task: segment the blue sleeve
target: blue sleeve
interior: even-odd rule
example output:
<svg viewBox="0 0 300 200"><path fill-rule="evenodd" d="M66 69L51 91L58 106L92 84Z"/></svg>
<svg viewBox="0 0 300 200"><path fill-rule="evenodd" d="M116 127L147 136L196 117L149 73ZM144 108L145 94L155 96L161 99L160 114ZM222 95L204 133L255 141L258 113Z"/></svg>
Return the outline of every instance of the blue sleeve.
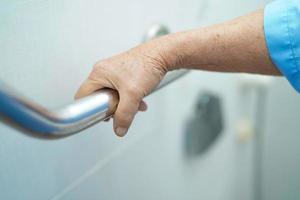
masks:
<svg viewBox="0 0 300 200"><path fill-rule="evenodd" d="M266 6L264 13L264 28L266 39L267 47L269 51L270 56L273 62L296 90L300 93L300 0L276 0Z"/></svg>

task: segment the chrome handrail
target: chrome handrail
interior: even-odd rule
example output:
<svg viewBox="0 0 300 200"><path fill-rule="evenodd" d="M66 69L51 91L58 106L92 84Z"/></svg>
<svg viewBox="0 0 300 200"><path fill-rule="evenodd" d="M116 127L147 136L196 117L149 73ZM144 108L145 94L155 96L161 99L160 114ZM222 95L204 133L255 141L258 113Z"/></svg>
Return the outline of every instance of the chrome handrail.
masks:
<svg viewBox="0 0 300 200"><path fill-rule="evenodd" d="M59 138L68 136L79 132L91 126L96 123L104 120L112 116L115 111L119 101L118 94L116 91L108 89L103 89L94 93L91 95L75 101L72 103L57 110L49 110L23 97L3 83L0 83L0 115L5 116L1 119L9 119L5 121L14 127L18 127L25 133L35 137L44 138ZM179 70L168 73L161 83L156 89L157 90L167 85L188 72L187 70Z"/></svg>
<svg viewBox="0 0 300 200"><path fill-rule="evenodd" d="M4 120L13 127L20 128L21 131L32 136L47 139L51 139L66 137L81 131L91 126L112 116L116 109L119 99L118 94L116 91L109 89L103 89L81 99L77 100L72 103L57 110L49 110L27 99L15 92L3 83L0 82L0 116L0 120ZM159 24L155 24L150 27L145 36L144 41L150 40L156 37L170 33L166 26ZM188 72L187 70L176 70L178 71L169 72L156 89L155 91L167 85Z"/></svg>

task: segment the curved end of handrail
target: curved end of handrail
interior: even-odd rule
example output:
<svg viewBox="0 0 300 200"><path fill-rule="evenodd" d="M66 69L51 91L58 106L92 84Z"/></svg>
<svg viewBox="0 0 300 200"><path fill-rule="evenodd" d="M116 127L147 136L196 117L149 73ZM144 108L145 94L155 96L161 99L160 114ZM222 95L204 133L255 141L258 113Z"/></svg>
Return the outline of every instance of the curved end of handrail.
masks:
<svg viewBox="0 0 300 200"><path fill-rule="evenodd" d="M26 134L34 137L50 139L65 137L79 132L89 127L94 124L111 116L114 112L118 103L119 96L117 92L109 89L105 89L98 91L91 95L75 101L72 103L55 111L51 111L40 106L19 95L11 89L1 84L0 89L0 112L2 116L2 120Z"/></svg>

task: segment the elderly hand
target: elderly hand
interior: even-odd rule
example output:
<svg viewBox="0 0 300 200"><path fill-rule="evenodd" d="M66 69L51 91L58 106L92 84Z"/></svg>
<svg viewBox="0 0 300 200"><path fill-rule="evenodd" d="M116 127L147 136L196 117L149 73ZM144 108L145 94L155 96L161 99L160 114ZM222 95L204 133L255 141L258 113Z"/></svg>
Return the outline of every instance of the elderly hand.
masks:
<svg viewBox="0 0 300 200"><path fill-rule="evenodd" d="M168 45L163 45L159 39L154 40L136 47L126 52L105 60L100 61L95 64L92 71L85 82L81 86L77 93L75 98L80 98L88 95L99 89L106 88L114 89L118 91L120 99L119 103L113 117L114 121L114 127L115 133L119 136L124 136L127 132L137 111L144 111L148 108L143 99L143 98L156 88L172 64L170 61L168 54Z"/></svg>

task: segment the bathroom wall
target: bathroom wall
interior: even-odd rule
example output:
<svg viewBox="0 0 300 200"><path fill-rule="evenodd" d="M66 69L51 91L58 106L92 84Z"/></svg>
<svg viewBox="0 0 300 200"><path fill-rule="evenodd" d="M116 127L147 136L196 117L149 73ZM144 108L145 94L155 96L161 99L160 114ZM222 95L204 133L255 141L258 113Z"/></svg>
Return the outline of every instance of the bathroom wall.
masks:
<svg viewBox="0 0 300 200"><path fill-rule="evenodd" d="M31 138L2 123L0 127L0 199L65 199L150 199L201 199L214 200L253 199L256 193L255 182L255 166L254 159L255 135L251 131L256 124L254 111L258 106L256 93L251 90L243 90L245 79L239 75L203 72L191 72L185 77L168 87L146 98L149 105L149 112L138 115L127 137L120 139L113 135L111 123L101 123L77 135L59 140L48 141ZM0 2L0 79L33 100L50 108L54 108L71 102L77 88L87 75L95 61L123 51L141 42L148 28L155 23L163 23L173 31L193 28L223 21L246 13L263 5L263 1L241 0L231 0L227 1L217 0L208 1L200 0L163 0L142 1L92 0L87 1L79 0L5 0ZM184 150L185 126L188 120L194 113L197 96L206 90L221 98L224 127L221 134L203 154L187 157Z"/></svg>
<svg viewBox="0 0 300 200"><path fill-rule="evenodd" d="M300 199L300 172L299 174L300 163L299 156L300 158L299 144L300 140L299 131L299 119L300 117L299 96L296 91L292 88L286 80L282 78L278 78L270 84L266 97L266 103L264 129L262 140L263 147L262 152L263 161L262 166L262 196L264 200Z"/></svg>

